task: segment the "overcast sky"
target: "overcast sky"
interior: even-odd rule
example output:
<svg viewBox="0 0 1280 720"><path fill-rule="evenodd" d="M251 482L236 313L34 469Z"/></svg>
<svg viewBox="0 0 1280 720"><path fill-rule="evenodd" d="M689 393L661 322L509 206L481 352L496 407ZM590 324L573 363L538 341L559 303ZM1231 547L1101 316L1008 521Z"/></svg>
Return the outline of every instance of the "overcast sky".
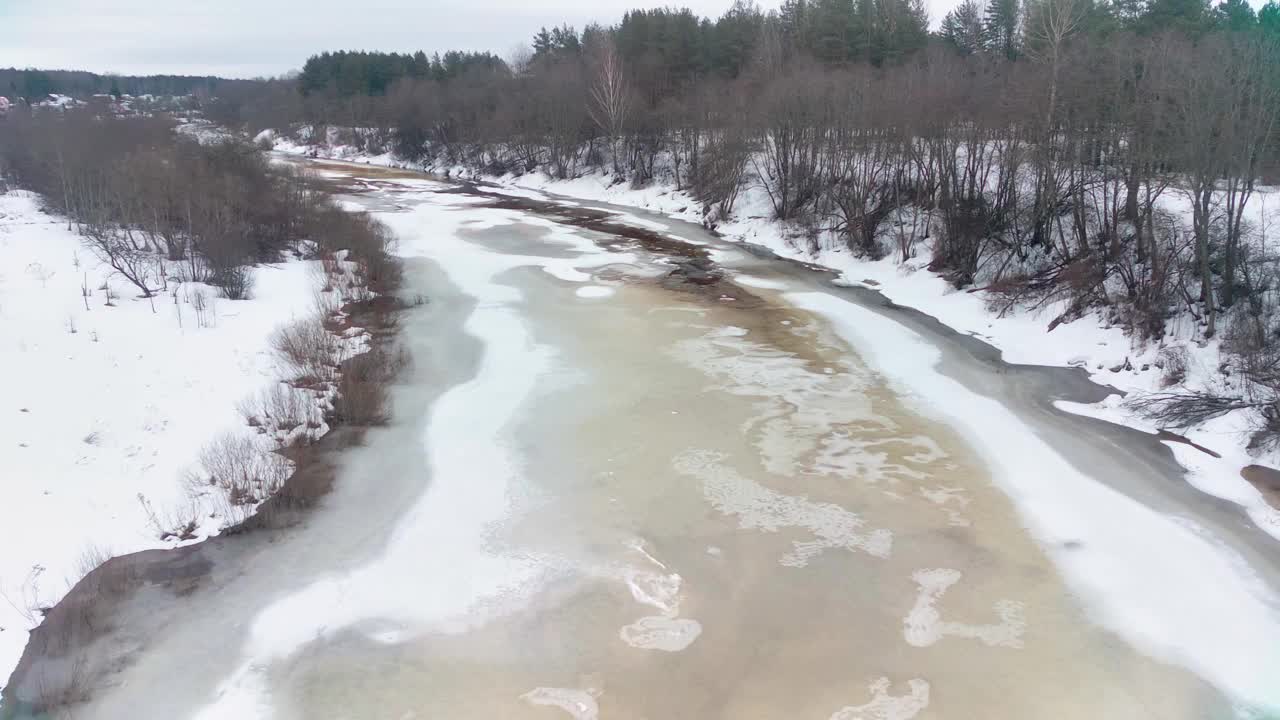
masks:
<svg viewBox="0 0 1280 720"><path fill-rule="evenodd" d="M0 0L0 66L90 70L98 73L219 75L233 78L275 75L299 68L308 56L322 50L355 49L398 51L490 50L506 57L517 44L525 43L539 27L567 22L580 29L589 22L615 23L628 8L685 5L701 16L718 17L733 0L398 0ZM926 0L935 21L959 0ZM776 8L781 0L757 0L763 9Z"/></svg>

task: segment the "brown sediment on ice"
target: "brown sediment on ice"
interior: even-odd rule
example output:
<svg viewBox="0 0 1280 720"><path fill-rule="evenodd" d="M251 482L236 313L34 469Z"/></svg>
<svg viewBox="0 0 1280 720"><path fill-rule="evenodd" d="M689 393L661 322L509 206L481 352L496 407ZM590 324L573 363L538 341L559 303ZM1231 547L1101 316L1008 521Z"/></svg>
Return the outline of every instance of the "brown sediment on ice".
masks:
<svg viewBox="0 0 1280 720"><path fill-rule="evenodd" d="M1241 476L1259 490L1262 495L1269 505L1280 510L1280 470L1255 464L1244 467L1241 471Z"/></svg>

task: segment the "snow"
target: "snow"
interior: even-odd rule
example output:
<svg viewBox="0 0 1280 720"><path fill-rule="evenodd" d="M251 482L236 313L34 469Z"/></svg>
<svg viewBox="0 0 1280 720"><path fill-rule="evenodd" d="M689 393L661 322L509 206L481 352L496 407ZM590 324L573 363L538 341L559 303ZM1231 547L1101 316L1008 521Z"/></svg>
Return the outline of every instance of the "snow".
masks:
<svg viewBox="0 0 1280 720"><path fill-rule="evenodd" d="M30 608L53 605L100 557L165 546L140 499L141 495L162 525L178 518L195 517L201 520L201 534L216 533L223 519L224 503L213 495L191 499L183 476L195 468L201 448L223 432L249 432L237 410L238 403L281 377L268 346L269 335L281 322L313 312L313 263L296 261L255 269L253 300L233 301L217 298L212 289L198 284L174 285L152 301L136 297L136 290L97 261L62 219L41 213L33 195L15 192L0 195L0 352L0 520L0 624L0 683L7 680L38 617ZM203 292L209 304L207 326L201 326L191 301ZM105 306L104 281L117 296L112 307Z"/></svg>
<svg viewBox="0 0 1280 720"><path fill-rule="evenodd" d="M591 285L579 288L574 293L581 298L593 299L606 298L615 294L615 290L610 287L598 285Z"/></svg>
<svg viewBox="0 0 1280 720"><path fill-rule="evenodd" d="M72 97L58 94L49 94L47 98L36 103L37 107L41 107L62 110L79 105L83 105L84 103L76 100Z"/></svg>

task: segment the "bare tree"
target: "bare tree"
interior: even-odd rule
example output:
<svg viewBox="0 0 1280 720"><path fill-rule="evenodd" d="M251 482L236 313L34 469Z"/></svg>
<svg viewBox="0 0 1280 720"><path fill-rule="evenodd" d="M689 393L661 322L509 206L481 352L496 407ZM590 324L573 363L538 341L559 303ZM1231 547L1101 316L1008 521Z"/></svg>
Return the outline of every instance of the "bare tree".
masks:
<svg viewBox="0 0 1280 720"><path fill-rule="evenodd" d="M619 140L623 135L631 103L631 94L626 79L622 60L618 53L615 42L611 35L605 35L598 43L593 54L594 76L590 91L589 113L594 122L609 137L612 165L615 173L620 172L619 161Z"/></svg>

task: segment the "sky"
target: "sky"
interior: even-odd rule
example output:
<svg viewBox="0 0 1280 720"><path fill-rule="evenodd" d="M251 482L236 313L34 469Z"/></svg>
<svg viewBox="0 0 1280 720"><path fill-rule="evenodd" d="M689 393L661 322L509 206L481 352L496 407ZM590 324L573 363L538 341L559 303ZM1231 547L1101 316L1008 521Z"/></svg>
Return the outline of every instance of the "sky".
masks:
<svg viewBox="0 0 1280 720"><path fill-rule="evenodd" d="M89 70L97 73L217 75L227 77L275 76L301 67L307 57L323 50L354 49L396 51L490 50L505 57L541 27L568 23L580 29L589 22L616 23L626 10L639 7L686 6L699 15L717 17L732 4L727 0L0 0L0 67ZM926 0L935 23L958 0ZM756 0L763 9L776 8L781 0Z"/></svg>

